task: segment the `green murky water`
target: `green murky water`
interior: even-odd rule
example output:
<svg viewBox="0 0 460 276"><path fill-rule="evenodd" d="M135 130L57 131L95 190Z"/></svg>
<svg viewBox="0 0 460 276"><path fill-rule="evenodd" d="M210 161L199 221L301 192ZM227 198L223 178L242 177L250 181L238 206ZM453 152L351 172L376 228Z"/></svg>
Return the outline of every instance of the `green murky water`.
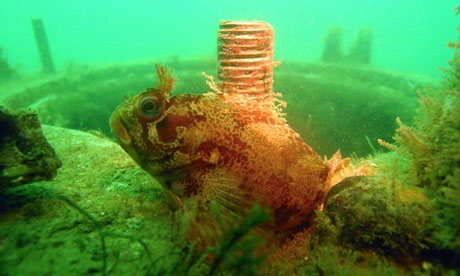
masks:
<svg viewBox="0 0 460 276"><path fill-rule="evenodd" d="M63 163L55 179L6 189L6 183L0 183L0 275L257 275L457 275L460 258L460 203L460 127L459 54L445 44L458 41L459 16L455 16L456 1L345 1L133 1L6 1L0 1L0 104L12 110L34 110L44 126L44 133ZM201 72L216 76L217 60L216 46L218 26L221 20L255 20L269 22L275 30L274 60L283 62L274 71L274 91L283 93L287 123L320 155L329 158L338 149L355 163L361 160L374 170L374 176L351 182L329 198L324 210L318 210L310 225L288 239L288 246L266 259L252 252L258 241L243 227L264 219L264 212L258 209L242 224L229 229L223 227L224 238L214 251L214 259L196 249L184 236L181 214L169 210L159 184L133 162L114 142L108 121L114 109L127 96L152 87L157 80L154 65L160 63L169 66L178 80L174 94L199 94L210 91ZM43 73L31 22L32 17L43 19L55 73ZM9 164L7 128L1 123L0 168L2 174ZM378 144L378 138L396 145L388 149ZM337 47L328 52L331 36ZM449 73L442 73L437 67L452 68ZM371 33L365 42L359 32ZM362 57L355 59L354 48ZM63 200L62 195L78 206ZM424 96L416 95L417 88Z"/></svg>

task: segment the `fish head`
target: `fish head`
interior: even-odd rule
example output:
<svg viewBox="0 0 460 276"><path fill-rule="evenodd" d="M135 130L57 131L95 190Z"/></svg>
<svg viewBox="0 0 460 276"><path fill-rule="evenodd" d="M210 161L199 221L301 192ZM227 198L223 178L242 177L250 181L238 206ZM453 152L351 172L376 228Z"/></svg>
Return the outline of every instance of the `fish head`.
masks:
<svg viewBox="0 0 460 276"><path fill-rule="evenodd" d="M150 88L140 94L131 96L125 99L123 103L116 108L110 119L110 125L117 141L120 145L130 156L133 160L160 182L160 184L166 185L165 182L176 179L186 174L191 161L185 157L186 153L185 141L183 135L186 127L193 119L188 117L186 112L180 108L180 104L175 98L170 96L174 79L166 71L163 67L156 66L161 83L154 88Z"/></svg>
<svg viewBox="0 0 460 276"><path fill-rule="evenodd" d="M161 144L161 141L156 141L151 137L157 125L165 119L166 101L160 92L155 89L146 89L148 90L128 98L120 105L114 111L110 119L110 125L117 141L122 148L143 168L149 164L147 171L151 173L155 174L155 164L165 158L175 150L170 144Z"/></svg>

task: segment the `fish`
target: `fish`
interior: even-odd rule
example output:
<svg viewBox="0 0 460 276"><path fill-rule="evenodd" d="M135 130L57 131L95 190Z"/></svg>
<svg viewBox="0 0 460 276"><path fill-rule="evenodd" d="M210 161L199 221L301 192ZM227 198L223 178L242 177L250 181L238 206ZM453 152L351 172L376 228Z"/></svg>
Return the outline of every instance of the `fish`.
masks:
<svg viewBox="0 0 460 276"><path fill-rule="evenodd" d="M175 81L170 71L164 67L157 65L159 84L127 99L115 109L110 119L110 124L117 141L133 160L161 184L170 207L191 217L189 237L197 241L202 248L216 243L219 238L216 215L213 208L217 206L222 218L229 226L248 213L249 209L256 203L268 209L273 217L268 227L274 234L288 232L306 223L315 211L322 203L331 187L351 174L342 175L345 168L350 169L349 159L342 159L339 151L329 160L323 160L286 122L279 103L271 97L261 100L255 100L245 95L221 92L211 77L208 83L213 91L198 95L192 94L171 95Z"/></svg>

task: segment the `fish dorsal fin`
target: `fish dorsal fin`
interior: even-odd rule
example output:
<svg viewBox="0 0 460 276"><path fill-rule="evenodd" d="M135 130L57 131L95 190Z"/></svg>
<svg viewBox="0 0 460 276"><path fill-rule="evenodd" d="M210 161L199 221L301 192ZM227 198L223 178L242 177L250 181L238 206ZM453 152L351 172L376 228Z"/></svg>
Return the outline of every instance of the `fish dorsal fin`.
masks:
<svg viewBox="0 0 460 276"><path fill-rule="evenodd" d="M183 211L185 216L187 231L187 237L191 240L196 241L198 248L202 250L209 246L217 246L222 239L223 231L230 229L239 225L243 222L244 218L248 216L251 209L256 202L247 192L240 188L241 181L237 177L233 177L221 169L213 168L208 172L204 178L203 188L195 195L184 201ZM270 239L269 230L271 226L271 222L267 222L257 227L253 228L251 232L266 239Z"/></svg>

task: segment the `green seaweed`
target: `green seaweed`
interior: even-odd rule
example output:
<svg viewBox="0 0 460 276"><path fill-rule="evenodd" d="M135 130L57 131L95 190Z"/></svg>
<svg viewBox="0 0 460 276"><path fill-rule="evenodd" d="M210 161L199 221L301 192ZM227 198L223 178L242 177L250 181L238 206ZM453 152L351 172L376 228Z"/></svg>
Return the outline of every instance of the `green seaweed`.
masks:
<svg viewBox="0 0 460 276"><path fill-rule="evenodd" d="M419 258L422 251L427 248L427 235L430 229L431 214L429 210L430 205L422 193L412 189L405 188L401 185L395 186L386 179L380 177L364 178L362 181L329 200L324 213L318 213L318 219L325 215L334 227L336 238L339 244L351 245L355 248L362 249L370 249L384 256L391 257L400 262L410 263ZM328 228L327 220L323 218L318 220L317 227L323 231Z"/></svg>
<svg viewBox="0 0 460 276"><path fill-rule="evenodd" d="M393 172L388 172L376 177L364 177L357 183L340 191L328 198L323 210L318 209L315 214L315 222L301 251L304 258L298 259L294 272L301 275L389 275L412 274L428 275L433 271L444 271L442 267L429 270L422 267L421 262L431 267L437 260L432 257L427 257L430 247L429 236L432 230L431 223L434 213L430 211L431 201L425 197L421 189L410 188L396 177L404 171L397 171L397 176L393 177Z"/></svg>
<svg viewBox="0 0 460 276"><path fill-rule="evenodd" d="M430 237L433 253L439 255L444 264L454 265L460 261L460 211L460 168L460 44L460 40L454 43L447 44L454 49L453 60L449 61L450 68L444 70L446 74L440 88L427 88L422 91L418 91L420 106L417 111L413 127L408 127L398 119L399 128L395 137L396 145L391 145L384 142L381 143L409 159L412 170L412 183L425 189L427 196L434 201L434 211L436 215L433 220L434 230Z"/></svg>
<svg viewBox="0 0 460 276"><path fill-rule="evenodd" d="M225 270L232 273L232 275L258 275L258 268L263 262L268 257L264 254L255 255L257 247L261 245L262 241L259 237L249 235L250 230L269 220L270 218L270 211L256 204L249 212L249 214L238 226L229 228L224 234L221 241L217 247L208 249L209 252L215 253L216 257L207 274L209 276L214 275L218 269L222 264L226 268Z"/></svg>
<svg viewBox="0 0 460 276"><path fill-rule="evenodd" d="M258 254L257 249L263 242L261 238L251 234L251 229L265 222L269 219L269 211L256 204L250 210L248 215L237 225L222 229L223 234L219 244L215 247L211 246L202 251L198 250L193 242L188 241L184 231L180 236L175 249L170 252L165 252L157 258L152 267L148 272L148 275L206 275L210 276L215 275L258 275L260 266L263 264L267 256L266 254Z"/></svg>

